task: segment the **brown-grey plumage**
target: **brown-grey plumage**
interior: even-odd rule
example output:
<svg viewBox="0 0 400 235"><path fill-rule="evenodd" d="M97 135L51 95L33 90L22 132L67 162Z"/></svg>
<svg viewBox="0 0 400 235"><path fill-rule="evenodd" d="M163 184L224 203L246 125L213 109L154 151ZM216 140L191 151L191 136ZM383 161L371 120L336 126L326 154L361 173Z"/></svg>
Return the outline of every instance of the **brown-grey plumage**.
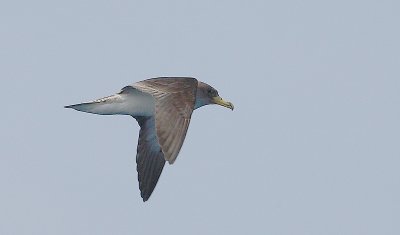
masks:
<svg viewBox="0 0 400 235"><path fill-rule="evenodd" d="M164 166L165 162L164 155L158 142L155 129L155 122L154 118L150 117L138 117L137 120L141 128L139 134L136 158L139 186L143 200L147 201L154 189L160 176Z"/></svg>
<svg viewBox="0 0 400 235"><path fill-rule="evenodd" d="M140 128L136 158L139 184L141 195L144 201L148 200L154 189L160 176L166 161L171 164L175 161L184 141L188 128L193 110L208 104L218 104L233 110L233 105L229 102L222 100L215 89L208 85L193 78L175 77L161 77L144 80L123 88L120 92L115 95L96 100L91 102L74 105L66 106L66 108L73 108L79 111L105 115L120 114L131 115L138 121Z"/></svg>
<svg viewBox="0 0 400 235"><path fill-rule="evenodd" d="M178 78L162 79L156 78L142 81L132 85L136 88L144 92L147 92L155 98L155 122L158 139L163 151L165 160L172 164L175 160L179 152L185 138L190 121L191 116L194 109L198 81L193 78L185 78L187 79Z"/></svg>

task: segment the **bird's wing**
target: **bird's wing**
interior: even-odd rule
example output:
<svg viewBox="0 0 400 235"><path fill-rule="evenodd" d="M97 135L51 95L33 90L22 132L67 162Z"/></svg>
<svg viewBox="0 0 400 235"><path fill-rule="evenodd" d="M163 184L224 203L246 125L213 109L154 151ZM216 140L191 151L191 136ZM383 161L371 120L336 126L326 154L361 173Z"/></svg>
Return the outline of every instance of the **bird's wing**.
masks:
<svg viewBox="0 0 400 235"><path fill-rule="evenodd" d="M150 94L155 98L155 121L157 137L161 147L165 159L171 164L175 161L185 138L194 107L196 96L198 81L194 78L155 78L139 82L132 85L134 87Z"/></svg>
<svg viewBox="0 0 400 235"><path fill-rule="evenodd" d="M136 117L137 120L141 128L140 130L136 157L139 187L143 201L147 201L154 189L157 183L162 171L165 164L164 155L161 150L161 147L158 142L155 129L155 122L154 117Z"/></svg>

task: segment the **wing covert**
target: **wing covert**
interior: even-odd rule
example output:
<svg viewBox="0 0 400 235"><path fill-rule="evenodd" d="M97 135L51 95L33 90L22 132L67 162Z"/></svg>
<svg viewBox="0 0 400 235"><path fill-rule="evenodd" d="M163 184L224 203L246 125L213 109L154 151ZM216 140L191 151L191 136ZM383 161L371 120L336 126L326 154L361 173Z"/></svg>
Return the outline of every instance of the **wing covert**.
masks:
<svg viewBox="0 0 400 235"><path fill-rule="evenodd" d="M196 96L198 81L194 78L153 78L136 83L132 85L136 88L152 95L155 99L155 121L156 131L159 143L164 154L164 158L171 164L175 161L183 143L186 135L194 107Z"/></svg>

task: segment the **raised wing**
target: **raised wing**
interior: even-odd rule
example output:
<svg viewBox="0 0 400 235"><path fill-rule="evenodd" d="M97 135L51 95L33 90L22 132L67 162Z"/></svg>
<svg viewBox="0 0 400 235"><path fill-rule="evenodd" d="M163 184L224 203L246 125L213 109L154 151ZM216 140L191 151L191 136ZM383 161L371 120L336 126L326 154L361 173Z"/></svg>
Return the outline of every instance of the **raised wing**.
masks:
<svg viewBox="0 0 400 235"><path fill-rule="evenodd" d="M197 86L198 82L195 78L153 78L136 83L131 86L150 94L155 98L155 123L157 136L164 158L171 164L175 161L178 154L184 141L190 121L191 116L193 111L196 97Z"/></svg>
<svg viewBox="0 0 400 235"><path fill-rule="evenodd" d="M157 183L162 171L165 164L164 155L159 144L156 134L155 127L155 122L154 117L136 117L137 120L141 128L140 130L136 157L139 187L143 201L147 201L154 189Z"/></svg>

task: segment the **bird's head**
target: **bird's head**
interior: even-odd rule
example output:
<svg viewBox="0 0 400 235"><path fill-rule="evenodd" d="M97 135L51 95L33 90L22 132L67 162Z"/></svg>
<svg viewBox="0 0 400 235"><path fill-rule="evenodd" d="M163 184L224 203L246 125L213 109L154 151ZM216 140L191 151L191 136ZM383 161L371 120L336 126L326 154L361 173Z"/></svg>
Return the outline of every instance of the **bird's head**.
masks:
<svg viewBox="0 0 400 235"><path fill-rule="evenodd" d="M224 107L228 108L232 110L234 109L234 105L230 102L224 101L219 95L217 90L209 85L205 83L199 81L196 96L195 110L196 109L205 105L214 104L220 105Z"/></svg>

